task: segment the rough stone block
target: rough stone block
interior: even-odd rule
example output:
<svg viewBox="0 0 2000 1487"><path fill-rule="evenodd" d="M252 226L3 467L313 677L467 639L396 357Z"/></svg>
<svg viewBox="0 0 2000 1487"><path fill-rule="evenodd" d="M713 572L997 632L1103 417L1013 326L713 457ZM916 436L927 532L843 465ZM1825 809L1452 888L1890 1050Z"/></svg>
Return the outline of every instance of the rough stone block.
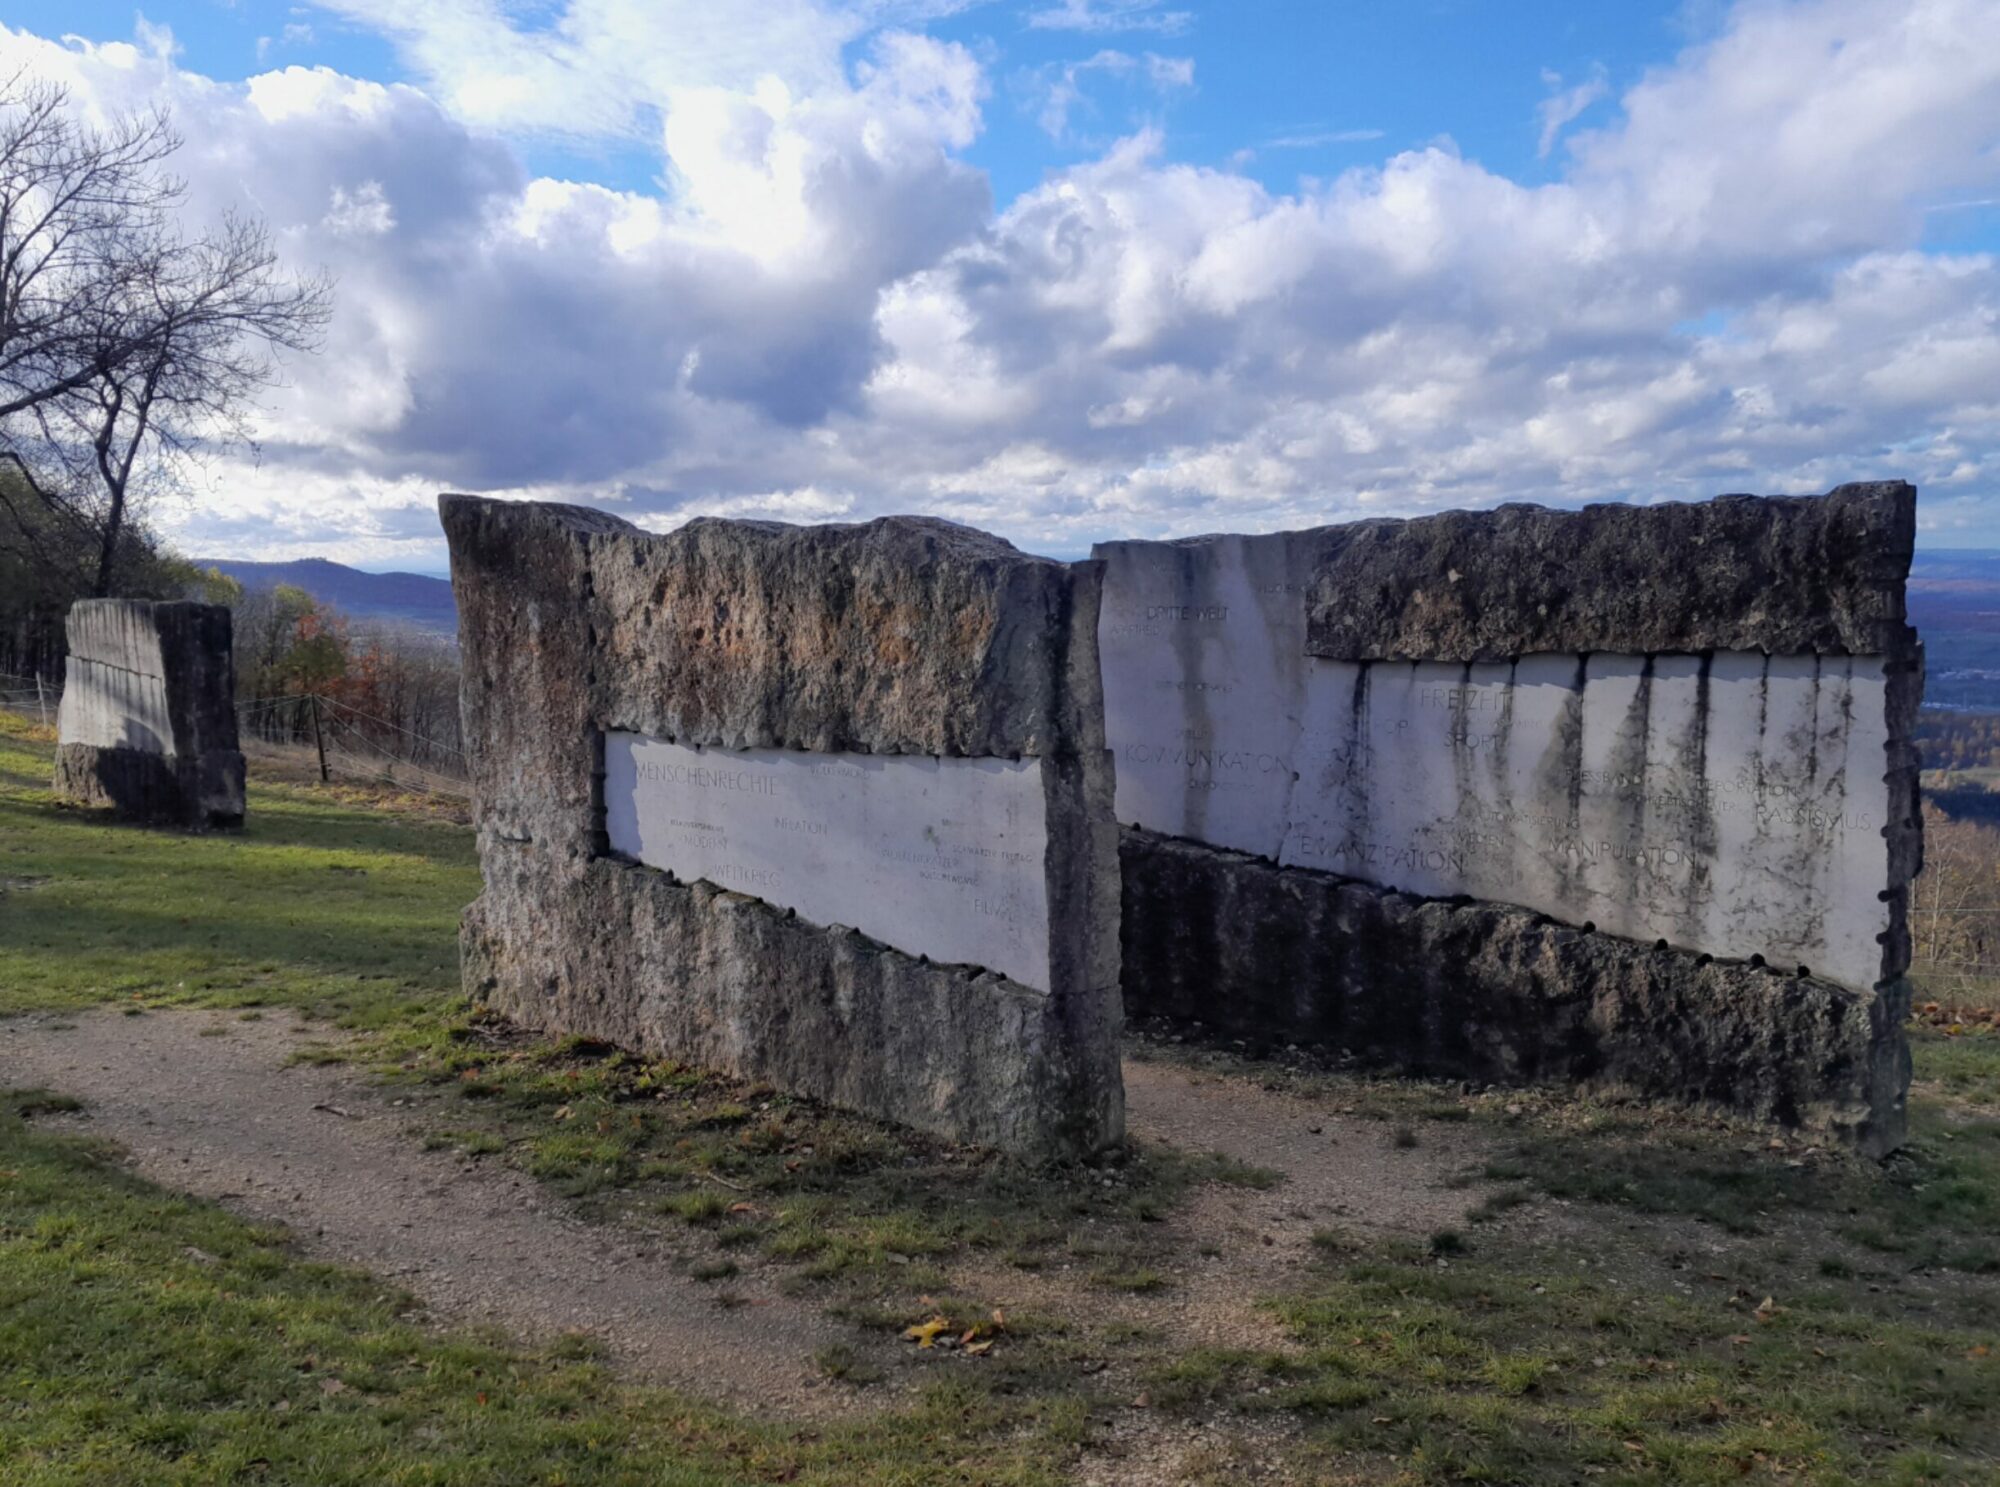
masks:
<svg viewBox="0 0 2000 1487"><path fill-rule="evenodd" d="M1085 1154L1120 1139L1117 841L1094 641L1101 570L1028 557L1000 540L950 523L912 517L825 528L704 520L659 537L587 509L442 497L460 619L463 706L485 886L461 933L467 988L520 1020L700 1063L939 1133L1035 1156Z"/></svg>
<svg viewBox="0 0 2000 1487"><path fill-rule="evenodd" d="M1507 661L1531 653L1693 654L1733 650L1778 655L1899 655L1910 642L1903 594L1915 542L1915 489L1902 481L1843 485L1824 496L1780 497L1729 495L1698 503L1604 504L1569 512L1521 504L1336 528L1318 558L1309 598L1308 652L1333 660Z"/></svg>
<svg viewBox="0 0 2000 1487"><path fill-rule="evenodd" d="M1864 991L1771 968L1664 950L1500 904L1426 899L1139 830L1124 833L1123 961L1130 1014L1200 1024L1212 1034L1260 1045L1319 1045L1369 1064L1416 1074L1508 1083L1557 1082L1705 1106L1812 1131L1880 1155L1903 1141L1910 1062L1902 1027L1909 1010L1909 987L1899 979Z"/></svg>
<svg viewBox="0 0 2000 1487"><path fill-rule="evenodd" d="M68 663L59 720L55 789L59 797L79 804L110 807L127 820L199 828L241 826L245 809L245 773L235 714L231 613L226 607L194 603L101 599L76 602L67 618Z"/></svg>

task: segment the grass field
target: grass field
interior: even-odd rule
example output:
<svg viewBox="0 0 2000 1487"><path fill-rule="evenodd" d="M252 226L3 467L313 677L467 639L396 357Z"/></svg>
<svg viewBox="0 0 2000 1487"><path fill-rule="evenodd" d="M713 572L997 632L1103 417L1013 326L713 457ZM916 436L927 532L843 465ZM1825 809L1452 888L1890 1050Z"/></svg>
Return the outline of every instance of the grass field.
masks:
<svg viewBox="0 0 2000 1487"><path fill-rule="evenodd" d="M75 1010L110 1002L159 1015L181 1005L304 1010L326 1026L325 1052L399 1082L433 1134L476 1161L513 1163L592 1220L667 1234L720 1292L749 1264L867 1330L820 1362L852 1392L851 1420L777 1428L617 1378L580 1343L547 1350L437 1329L381 1280L304 1260L290 1238L134 1180L102 1149L47 1122L61 1094L14 1093L0 1112L0 1481L30 1483L386 1483L1057 1482L1108 1433L1202 1434L1168 1480L1379 1482L1993 1482L2000 1458L2000 1036L1919 1028L1913 1145L1881 1166L1727 1124L1563 1097L1369 1081L1196 1056L1217 1076L1276 1083L1379 1118L1383 1141L1421 1153L1450 1133L1475 1132L1487 1155L1462 1178L1490 1195L1463 1227L1397 1238L1326 1228L1310 1265L1242 1303L1278 1322L1273 1347L1214 1347L1177 1334L1168 1307L1203 1260L1175 1219L1195 1192L1269 1191L1274 1173L1151 1149L1110 1170L1031 1172L694 1071L509 1029L459 997L453 929L478 880L465 829L368 793L253 780L249 830L238 839L138 832L53 805L46 737L0 714L0 1012ZM912 1320L976 1326L990 1302L964 1279L1000 1268L1035 1276L1064 1263L1083 1277L1072 1309L1016 1319L987 1366L919 1370L912 1391L878 1400L865 1383Z"/></svg>

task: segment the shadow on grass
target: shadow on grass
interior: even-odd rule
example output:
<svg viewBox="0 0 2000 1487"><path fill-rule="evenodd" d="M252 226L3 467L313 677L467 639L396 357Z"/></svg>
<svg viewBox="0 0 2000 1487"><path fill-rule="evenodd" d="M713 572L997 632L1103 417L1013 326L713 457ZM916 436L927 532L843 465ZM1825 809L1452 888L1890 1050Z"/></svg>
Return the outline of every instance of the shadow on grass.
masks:
<svg viewBox="0 0 2000 1487"><path fill-rule="evenodd" d="M414 995L433 1001L458 993L456 930L459 913L480 889L471 833L454 825L366 809L298 802L287 793L253 792L250 821L242 832L188 833L135 826L99 813L62 807L40 793L0 797L0 873L40 880L35 893L0 896L0 1012L79 1006L132 996L193 1001L290 1004L337 1015Z"/></svg>

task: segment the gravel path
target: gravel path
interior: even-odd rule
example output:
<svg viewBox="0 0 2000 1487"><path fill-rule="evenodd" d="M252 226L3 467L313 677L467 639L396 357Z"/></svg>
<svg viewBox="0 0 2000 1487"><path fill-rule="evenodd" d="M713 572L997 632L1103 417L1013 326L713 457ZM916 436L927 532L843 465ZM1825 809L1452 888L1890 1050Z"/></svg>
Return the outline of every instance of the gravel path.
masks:
<svg viewBox="0 0 2000 1487"><path fill-rule="evenodd" d="M852 1393L821 1378L811 1356L827 1344L881 1345L747 1274L730 1283L742 1305L722 1307L715 1287L689 1278L679 1255L619 1226L575 1220L524 1174L423 1147L417 1114L350 1066L287 1064L289 1055L327 1032L280 1015L253 1022L194 1010L129 1016L116 1010L0 1020L0 1086L52 1088L85 1101L81 1125L124 1146L137 1172L166 1186L223 1201L240 1214L286 1224L306 1251L393 1277L444 1318L496 1323L514 1334L544 1340L579 1329L599 1338L624 1368L727 1403L805 1416L852 1409ZM1386 1122L1342 1115L1322 1103L1262 1089L1254 1076L1127 1060L1128 1127L1135 1137L1281 1170L1286 1180L1267 1190L1211 1185L1190 1196L1169 1221L1190 1263L1164 1294L1126 1297L1087 1286L1082 1275L971 1272L955 1277L996 1298L1151 1323L1188 1342L1278 1348L1284 1341L1258 1302L1313 1259L1312 1232L1330 1226L1422 1236L1459 1223L1483 1193L1450 1182L1481 1154L1475 1136L1431 1126L1421 1149L1396 1148Z"/></svg>
<svg viewBox="0 0 2000 1487"><path fill-rule="evenodd" d="M472 1164L448 1151L427 1152L391 1093L342 1066L286 1065L286 1058L311 1036L281 1018L245 1023L216 1013L91 1014L0 1021L0 1085L54 1089L86 1101L86 1128L125 1147L137 1172L163 1185L221 1201L242 1215L285 1223L313 1255L359 1265L402 1284L445 1318L496 1323L516 1334L546 1340L577 1329L601 1339L616 1360L639 1373L739 1405L813 1414L845 1407L844 1391L823 1382L810 1360L815 1349L856 1334L746 1278L733 1291L748 1303L724 1310L714 1288L685 1276L675 1255L649 1250L615 1226L580 1223L544 1201L534 1180L497 1163Z"/></svg>

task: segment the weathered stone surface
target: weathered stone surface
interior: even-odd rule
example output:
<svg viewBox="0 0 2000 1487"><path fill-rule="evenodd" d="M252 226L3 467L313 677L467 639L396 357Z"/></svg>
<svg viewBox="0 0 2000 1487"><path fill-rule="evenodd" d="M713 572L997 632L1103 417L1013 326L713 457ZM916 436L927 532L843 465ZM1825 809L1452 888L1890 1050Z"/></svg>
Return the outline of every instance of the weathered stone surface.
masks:
<svg viewBox="0 0 2000 1487"><path fill-rule="evenodd" d="M91 806L109 806L126 819L199 828L239 826L244 816L244 761L237 744L231 615L226 607L184 602L85 600L74 604L67 619L68 660L59 723L55 787L58 797Z"/></svg>
<svg viewBox="0 0 2000 1487"><path fill-rule="evenodd" d="M468 987L522 1020L690 1059L940 1133L1033 1155L1088 1153L1120 1138L1117 848L1094 643L1100 570L1033 558L988 535L925 518L817 528L703 520L661 537L583 509L445 496L439 505L451 547L464 665L462 693L486 890L467 914L461 940ZM683 881L613 850L604 791L606 735L629 735L722 758L750 750L1038 761L1045 837L1046 992L974 966L938 964L707 881ZM729 831L724 791L678 829Z"/></svg>
<svg viewBox="0 0 2000 1487"><path fill-rule="evenodd" d="M914 956L987 968L1036 991L1050 990L1046 791L1043 761L812 753L782 750L708 751L615 731L607 735L604 787L609 848L685 879L703 879L749 894L819 924L845 924ZM709 808L700 796L719 791L720 807Z"/></svg>
<svg viewBox="0 0 2000 1487"><path fill-rule="evenodd" d="M1128 1012L1158 1013L1164 981L1134 942L1134 885L1169 836L1437 900L1483 899L1623 936L1651 954L1734 960L1893 1001L1909 962L1908 885L1922 863L1914 726L1923 655L1902 614L1915 511L1907 485L1846 486L1824 498L1727 498L1705 505L1557 512L1525 507L1260 536L1101 544L1107 569L1101 625L1108 735L1117 757L1126 880L1125 983ZM1173 932L1207 947L1174 962L1211 1006L1190 1014L1248 1029L1263 1009L1313 982L1269 983L1275 962L1229 940L1237 933L1303 946L1301 966L1352 958L1344 943L1299 940L1324 919L1207 924L1207 915L1240 912L1226 892L1204 890L1183 906ZM1446 1044L1468 1068L1515 1065L1543 1031L1490 976L1469 984L1493 1010L1459 1019L1496 1045ZM1784 1113L1829 1065L1807 1048L1792 1090L1740 1091L1734 1104ZM1602 1001L1592 1015L1608 1060L1619 1036L1655 1037L1651 1023ZM1875 1017L1881 1068L1901 1068L1898 1021ZM1607 981L1605 994L1655 998L1662 971ZM1379 985L1385 1017L1409 1009L1397 980ZM1238 859L1224 852L1205 871L1225 883Z"/></svg>
<svg viewBox="0 0 2000 1487"><path fill-rule="evenodd" d="M1108 741L1117 761L1116 807L1119 821L1274 858L1287 834L1307 703L1306 597L1318 549L1330 528L1306 532L1099 543L1092 555L1106 564L1099 636Z"/></svg>
<svg viewBox="0 0 2000 1487"><path fill-rule="evenodd" d="M1885 965L1883 945L1894 924L1889 822L1887 677L1882 657L1776 657L1738 652L1648 657L1605 654L1532 655L1510 663L1312 662L1289 826L1277 860L1436 898L1463 895L1525 907L1631 938L1741 960L1757 958L1863 990L1906 969L1899 959Z"/></svg>
<svg viewBox="0 0 2000 1487"><path fill-rule="evenodd" d="M1568 512L1521 504L1336 528L1319 556L1310 594L1308 651L1333 660L1501 661L1541 652L1697 653L1721 650L1900 657L1909 645L1903 594L1915 539L1915 488L1901 481L1843 485L1822 497L1723 496L1707 502L1593 506Z"/></svg>
<svg viewBox="0 0 2000 1487"><path fill-rule="evenodd" d="M1578 1083L1705 1105L1823 1133L1877 1154L1902 1141L1910 1058L1900 1030L1908 1011L1908 987L1900 980L1866 992L1788 973L1648 946L1556 923L1529 911L1493 904L1420 898L1139 830L1124 833L1123 957L1129 1013L1199 1023L1213 1034L1268 1046L1291 1042L1340 1050L1365 1062L1413 1073L1509 1083L1540 1081Z"/></svg>

